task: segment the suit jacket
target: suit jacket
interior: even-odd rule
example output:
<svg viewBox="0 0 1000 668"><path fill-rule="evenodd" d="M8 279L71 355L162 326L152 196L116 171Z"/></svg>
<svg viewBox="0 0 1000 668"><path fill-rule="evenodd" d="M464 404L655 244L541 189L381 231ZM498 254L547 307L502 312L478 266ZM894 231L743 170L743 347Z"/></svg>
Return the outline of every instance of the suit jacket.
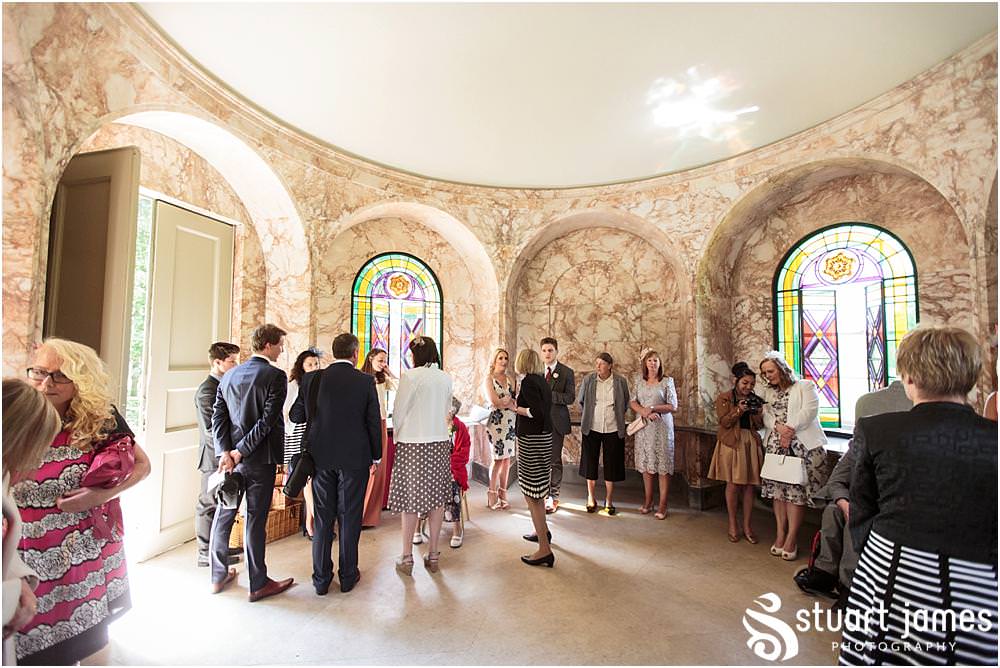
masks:
<svg viewBox="0 0 1000 668"><path fill-rule="evenodd" d="M381 414L374 377L357 370L351 363L335 363L323 370L309 373L303 376L298 397L290 410L290 419L294 422L310 422L307 447L312 454L317 470L344 469L350 470L365 469L381 457L382 447ZM311 386L321 375L322 379L316 405L316 415L311 415L308 403Z"/></svg>
<svg viewBox="0 0 1000 668"><path fill-rule="evenodd" d="M998 535L997 518L997 424L978 415L971 407L947 402L929 402L916 405L909 412L897 412L862 418L856 424L853 442L855 460L850 490L850 529L859 554L872 529L896 543L916 549L979 562L996 564Z"/></svg>
<svg viewBox="0 0 1000 668"><path fill-rule="evenodd" d="M581 420L581 430L584 435L589 434L596 401L597 373L592 372L586 376L581 384L578 399L583 408ZM614 387L614 409L619 437L625 438L627 425L625 418L625 412L629 405L629 392L627 380L621 375L612 372Z"/></svg>
<svg viewBox="0 0 1000 668"><path fill-rule="evenodd" d="M199 439L199 458L198 469L203 472L211 472L216 470L218 466L218 459L215 453L212 422L215 401L220 381L214 376L210 374L197 389L194 400L198 419Z"/></svg>
<svg viewBox="0 0 1000 668"><path fill-rule="evenodd" d="M576 396L575 391L575 375L573 369L557 361L552 378L548 382L552 397L552 405L551 414L553 431L562 435L570 434L571 426L568 406L574 402Z"/></svg>
<svg viewBox="0 0 1000 668"><path fill-rule="evenodd" d="M284 435L284 425L282 410L287 391L287 377L284 372L261 357L255 356L227 372L220 383L215 400L212 422L216 456L235 449L241 453L243 460L247 465L283 463Z"/></svg>
<svg viewBox="0 0 1000 668"><path fill-rule="evenodd" d="M831 473L826 484L819 495L833 502L843 499L850 500L850 487L855 458L855 449L852 441L849 445L848 450L843 454Z"/></svg>
<svg viewBox="0 0 1000 668"><path fill-rule="evenodd" d="M785 424L795 430L798 439L808 450L828 443L818 416L819 402L818 389L812 380L799 380L789 388L787 414ZM775 424L775 415L772 407L776 390L766 387L762 396L768 402L763 408L763 422L768 433L763 442L769 442L770 434Z"/></svg>
<svg viewBox="0 0 1000 668"><path fill-rule="evenodd" d="M901 381L895 380L888 387L872 392L866 393L857 399L855 409L855 419L885 413L911 410L913 403L906 395L904 387Z"/></svg>

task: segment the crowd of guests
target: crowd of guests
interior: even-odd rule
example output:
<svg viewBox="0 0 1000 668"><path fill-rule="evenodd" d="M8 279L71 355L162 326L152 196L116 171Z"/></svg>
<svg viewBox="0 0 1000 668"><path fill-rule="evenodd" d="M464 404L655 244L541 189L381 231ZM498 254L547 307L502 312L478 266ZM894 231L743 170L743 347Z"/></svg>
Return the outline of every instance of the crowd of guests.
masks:
<svg viewBox="0 0 1000 668"><path fill-rule="evenodd" d="M899 343L897 367L901 380L858 401L856 430L849 449L829 475L816 384L798 377L779 352L767 353L755 370L742 361L732 367L733 385L715 398L718 437L708 476L725 482L729 542L759 543L751 524L756 487L772 504L776 527L769 553L786 561L796 560L806 508L825 508L811 563L794 577L803 591L836 595L840 606L856 611L912 605L983 612L992 623L986 628L949 628L930 656L950 663L997 661L997 427L965 403L982 369L981 349L969 334L957 328L921 327ZM265 561L266 524L277 471L313 462L305 492L304 532L311 537L314 591L322 597L334 582L333 546L337 540L337 581L346 593L362 580L357 548L362 528L378 526L384 508L401 515L401 551L394 568L405 577L414 575L414 545L427 544L422 566L431 574L440 571L442 526L451 523L451 548L463 545L470 438L435 341L418 335L406 347L407 369L398 379L389 371L387 351L372 348L359 368L359 340L346 332L333 339L333 361L323 369L321 352L312 348L298 354L289 376L273 364L284 351L286 332L267 324L252 332L252 357L239 365L239 346L219 341L209 348L210 373L197 392L202 483L196 506L198 565L210 567L211 592L222 592L237 578L233 564L246 554L250 602L283 593L294 580L270 578ZM111 402L103 364L92 349L73 342L49 338L37 348L26 380L3 380L4 572L4 664L65 664L79 662L107 646L108 624L130 608L119 495L149 474L150 461ZM632 384L616 371L613 357L601 351L577 388L574 371L558 360L558 341L547 336L536 350L494 351L481 393L490 411L485 427L492 458L486 504L497 512L511 507L507 494L512 463L535 530L523 537L538 548L520 559L529 566L555 566L548 516L559 509L564 438L570 431L569 406L580 408L580 474L587 480L587 512L598 512L597 479L604 476L603 513L616 516L615 483L626 479L625 439L633 435L635 469L642 474L644 499L637 512L666 519L670 477L674 471L674 414L678 409L677 389L656 350L643 350ZM841 663L891 662L908 656L904 645L872 641L901 638L891 619L881 627L845 630ZM228 547L238 504L219 502L219 481L237 481L245 503L245 551ZM389 392L394 392L391 439L387 424Z"/></svg>

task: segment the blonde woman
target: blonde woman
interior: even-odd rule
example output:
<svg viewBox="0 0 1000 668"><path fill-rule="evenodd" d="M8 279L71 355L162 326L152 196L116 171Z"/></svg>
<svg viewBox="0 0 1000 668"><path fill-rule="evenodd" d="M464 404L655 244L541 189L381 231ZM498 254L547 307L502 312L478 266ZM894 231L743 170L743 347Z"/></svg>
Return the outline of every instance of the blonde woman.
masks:
<svg viewBox="0 0 1000 668"><path fill-rule="evenodd" d="M3 519L4 523L2 560L3 584L3 665L12 665L16 663L13 633L22 629L36 614L37 600L33 590L38 586L38 575L24 564L17 552L17 546L21 536L21 520L16 504L10 495L9 485L11 475L29 473L39 466L49 445L61 428L59 417L53 407L31 386L19 379L5 378L3 382Z"/></svg>
<svg viewBox="0 0 1000 668"><path fill-rule="evenodd" d="M20 549L26 564L38 572L41 581L36 591L41 611L17 635L18 662L22 664L64 665L76 663L103 649L108 643L108 625L131 607L121 525L114 520L121 517L118 495L146 477L151 469L148 458L139 446L135 444L135 468L121 484L108 489L81 487L81 481L99 449L112 442L134 443L127 425L117 419L108 394L108 378L100 359L91 348L64 339L47 339L37 350L27 374L30 382L50 402L62 420L62 428L46 451L40 469L13 484L12 491L25 527ZM100 528L112 519L109 532ZM57 560L50 555L65 555Z"/></svg>
<svg viewBox="0 0 1000 668"><path fill-rule="evenodd" d="M530 349L519 351L515 366L516 373L524 374L516 405L516 428L519 456L518 474L520 487L531 515L535 533L523 537L530 542L539 542L538 550L532 554L520 557L523 563L533 566L554 566L554 556L550 543L551 535L547 528L545 506L545 499L548 495L551 469L552 420L551 416L552 398L551 390L543 375L545 368L537 352Z"/></svg>
<svg viewBox="0 0 1000 668"><path fill-rule="evenodd" d="M770 549L772 556L778 556L789 562L798 557L797 535L802 523L806 506L814 507L814 500L825 481L823 474L826 438L818 417L819 399L816 385L811 380L800 380L779 351L770 351L760 363L760 371L767 384L763 397L767 402L763 409L763 423L767 431L765 441L765 454L784 454L803 459L805 464L805 484L795 484L766 478L766 467L761 473L761 497L772 499L776 525L776 538Z"/></svg>
<svg viewBox="0 0 1000 668"><path fill-rule="evenodd" d="M483 383L482 390L483 395L493 409L489 416L486 428L487 437L491 446L491 457L490 484L488 489L487 506L494 510L509 508L507 490L511 460L515 453L515 411L516 382L513 375L509 373L509 355L506 350L499 348L494 352L490 365L490 373Z"/></svg>

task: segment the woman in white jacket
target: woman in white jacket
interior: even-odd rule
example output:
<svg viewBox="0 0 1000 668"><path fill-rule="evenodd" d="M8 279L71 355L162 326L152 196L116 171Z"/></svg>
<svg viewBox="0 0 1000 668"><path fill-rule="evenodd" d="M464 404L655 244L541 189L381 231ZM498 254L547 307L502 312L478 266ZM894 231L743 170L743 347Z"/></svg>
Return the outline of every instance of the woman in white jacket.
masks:
<svg viewBox="0 0 1000 668"><path fill-rule="evenodd" d="M33 589L37 586L38 578L35 572L25 565L17 553L17 548L21 535L21 521L17 506L10 494L10 477L12 473L29 472L37 468L50 444L61 429L61 423L56 411L40 392L21 380L8 378L3 380L3 507L2 569L3 575L3 665L16 665L16 654L14 650L14 633L34 617L37 603Z"/></svg>
<svg viewBox="0 0 1000 668"><path fill-rule="evenodd" d="M763 397L768 402L763 409L763 420L766 431L764 468L761 472L761 491L763 498L772 498L776 525L776 539L770 549L771 554L788 561L794 560L798 557L797 541L806 506L814 506L813 498L824 483L825 445L827 441L818 417L819 398L816 386L811 380L799 380L780 352L773 351L766 354L760 365L761 373L767 383ZM804 466L794 472L802 474L800 484L768 477L768 473L777 476L778 472L769 465L768 455L785 455L801 459Z"/></svg>

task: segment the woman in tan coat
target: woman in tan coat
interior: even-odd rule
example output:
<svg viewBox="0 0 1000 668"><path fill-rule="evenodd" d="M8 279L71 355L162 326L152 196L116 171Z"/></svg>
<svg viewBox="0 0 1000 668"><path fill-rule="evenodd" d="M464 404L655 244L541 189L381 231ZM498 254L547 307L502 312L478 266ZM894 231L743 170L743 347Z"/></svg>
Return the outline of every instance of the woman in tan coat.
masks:
<svg viewBox="0 0 1000 668"><path fill-rule="evenodd" d="M751 528L751 517L753 506L754 486L761 484L760 475L763 459L761 438L758 431L764 426L759 399L754 393L756 375L745 362L738 362L732 369L735 380L733 389L720 393L715 402L715 408L719 423L718 440L707 477L727 482L725 494L729 522L728 539L735 544L741 538L737 520L737 503L741 496L743 504L743 533L749 542L755 545L758 541Z"/></svg>

